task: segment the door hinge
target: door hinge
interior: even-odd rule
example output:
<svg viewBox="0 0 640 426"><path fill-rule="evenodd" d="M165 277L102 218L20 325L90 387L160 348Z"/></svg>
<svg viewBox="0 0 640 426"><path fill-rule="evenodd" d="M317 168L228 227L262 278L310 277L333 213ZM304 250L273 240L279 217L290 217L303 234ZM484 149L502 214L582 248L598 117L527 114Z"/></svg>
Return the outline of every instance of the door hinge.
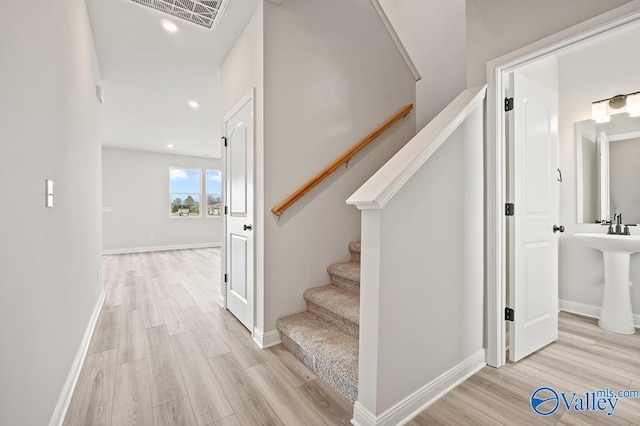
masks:
<svg viewBox="0 0 640 426"><path fill-rule="evenodd" d="M227 215L228 213L228 206L224 206L224 215Z"/></svg>
<svg viewBox="0 0 640 426"><path fill-rule="evenodd" d="M504 109L505 107L505 112L509 112L509 111L513 110L514 106L514 98L512 97L507 97L506 99L505 97Z"/></svg>
<svg viewBox="0 0 640 426"><path fill-rule="evenodd" d="M505 320L508 321L514 321L514 310L508 307L506 307L505 310Z"/></svg>
<svg viewBox="0 0 640 426"><path fill-rule="evenodd" d="M223 136L222 135L221 139L223 143L224 147L227 147L227 137Z"/></svg>
<svg viewBox="0 0 640 426"><path fill-rule="evenodd" d="M224 275L224 282L227 283L228 281L228 275L226 272Z"/></svg>
<svg viewBox="0 0 640 426"><path fill-rule="evenodd" d="M513 203L505 203L505 216L514 216L514 210L515 208Z"/></svg>

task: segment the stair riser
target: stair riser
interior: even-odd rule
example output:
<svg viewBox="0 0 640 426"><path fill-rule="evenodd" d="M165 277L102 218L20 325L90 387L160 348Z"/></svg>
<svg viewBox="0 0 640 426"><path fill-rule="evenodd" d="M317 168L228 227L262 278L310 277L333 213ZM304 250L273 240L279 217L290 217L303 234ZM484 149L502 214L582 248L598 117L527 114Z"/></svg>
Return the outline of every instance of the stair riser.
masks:
<svg viewBox="0 0 640 426"><path fill-rule="evenodd" d="M326 321L334 325L339 329L344 332L353 336L358 337L359 335L359 325L324 308L308 300L307 301L307 309L311 312L317 315Z"/></svg>
<svg viewBox="0 0 640 426"><path fill-rule="evenodd" d="M360 289L360 285L359 281L355 281L339 276L332 274L330 274L331 279L331 283L339 287L359 294Z"/></svg>
<svg viewBox="0 0 640 426"><path fill-rule="evenodd" d="M351 257L352 261L356 262L360 262L361 244L358 242L353 242L349 244L349 250L351 254Z"/></svg>
<svg viewBox="0 0 640 426"><path fill-rule="evenodd" d="M281 341L284 347L306 365L325 382L337 392L353 403L357 400L357 395L358 391L357 384L352 382L341 376L332 370L330 363L318 362L310 355L300 348L300 346L290 339L286 334L282 333L281 337Z"/></svg>

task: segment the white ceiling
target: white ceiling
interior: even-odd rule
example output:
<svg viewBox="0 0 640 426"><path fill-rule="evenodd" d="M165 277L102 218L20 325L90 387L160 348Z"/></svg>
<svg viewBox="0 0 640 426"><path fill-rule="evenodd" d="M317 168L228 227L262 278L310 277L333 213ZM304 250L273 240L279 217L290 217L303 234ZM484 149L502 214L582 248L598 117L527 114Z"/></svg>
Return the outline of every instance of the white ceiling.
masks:
<svg viewBox="0 0 640 426"><path fill-rule="evenodd" d="M191 155L220 157L220 134L221 114L219 105L220 87L220 65L253 14L259 0L230 0L215 32L127 0L86 0L103 83L104 94L102 139L105 146L139 150ZM178 27L178 32L170 33L162 28L162 19L172 20ZM193 110L188 104L189 99L197 101L201 106Z"/></svg>

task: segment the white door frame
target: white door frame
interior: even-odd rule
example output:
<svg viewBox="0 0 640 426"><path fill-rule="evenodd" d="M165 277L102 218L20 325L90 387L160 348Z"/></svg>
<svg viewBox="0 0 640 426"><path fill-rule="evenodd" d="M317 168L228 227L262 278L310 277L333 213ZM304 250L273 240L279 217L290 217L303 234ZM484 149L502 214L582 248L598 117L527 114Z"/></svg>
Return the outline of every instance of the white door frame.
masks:
<svg viewBox="0 0 640 426"><path fill-rule="evenodd" d="M228 282L225 282L224 277L226 272L227 258L226 236L227 230L227 215L223 212L223 223L221 249L221 282L219 300L219 305L227 310L227 290ZM226 131L226 122L237 113L248 103L252 104L253 125L254 133L253 138L255 156L255 146L256 142L255 133L256 126L255 113L255 88L252 88L231 110L224 115L222 122L223 138L227 138ZM228 203L226 189L227 172L226 168L227 160L227 153L225 147L221 146L221 153L222 170L223 182L222 188L223 196L223 204L227 209ZM254 284L253 311L253 325L250 330L253 336L254 332L256 307L256 294L255 287L256 283L255 276L255 239L254 242L254 275L253 280ZM255 190L255 166L254 169L253 180L252 184ZM256 214L254 202L254 219Z"/></svg>
<svg viewBox="0 0 640 426"><path fill-rule="evenodd" d="M509 83L508 74L519 67L558 53L563 49L575 46L585 41L640 22L640 5L636 2L632 2L494 60L487 64L488 79L487 100L486 151L486 219L486 273L487 293L486 310L487 314L485 327L487 339L486 362L491 366L500 367L506 364L506 343L504 313L506 305L507 267L506 222L504 211L506 196L506 144L504 102L505 94Z"/></svg>

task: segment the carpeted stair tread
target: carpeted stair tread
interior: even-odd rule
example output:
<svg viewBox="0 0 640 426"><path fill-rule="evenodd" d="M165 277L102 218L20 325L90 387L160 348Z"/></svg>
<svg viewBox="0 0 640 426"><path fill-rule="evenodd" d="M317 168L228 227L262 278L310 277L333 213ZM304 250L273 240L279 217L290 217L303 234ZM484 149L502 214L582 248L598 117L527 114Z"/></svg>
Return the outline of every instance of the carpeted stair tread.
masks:
<svg viewBox="0 0 640 426"><path fill-rule="evenodd" d="M307 304L306 311L278 319L276 325L280 331L283 346L309 367L324 381L338 393L345 397L353 403L357 400L358 392L359 306L360 274L360 258L361 246L360 242L351 242L348 247L352 258L349 262L333 264L326 269L331 278L331 284L308 289L303 293Z"/></svg>
<svg viewBox="0 0 640 426"><path fill-rule="evenodd" d="M327 270L329 274L335 276L359 283L360 279L360 263L351 261L350 262L333 264L328 267Z"/></svg>
<svg viewBox="0 0 640 426"><path fill-rule="evenodd" d="M327 322L338 328L342 331L355 337L359 337L359 295L355 290L349 290L330 284L329 285L307 289L304 293L304 297L307 303L307 310Z"/></svg>
<svg viewBox="0 0 640 426"><path fill-rule="evenodd" d="M351 242L348 247L351 254L351 260L355 262L360 262L361 246L361 242L359 241L355 241L357 242Z"/></svg>
<svg viewBox="0 0 640 426"><path fill-rule="evenodd" d="M299 345L312 353L316 354L326 360L338 360L342 359L351 360L357 363L358 359L358 339L343 332L337 329L310 312L305 311L281 318L277 322L277 327L292 340Z"/></svg>
<svg viewBox="0 0 640 426"><path fill-rule="evenodd" d="M353 402L357 396L358 370L358 338L341 331L309 311L306 311L278 319L276 324L278 329L282 332L284 345L335 389ZM295 345L287 345L287 340L291 341Z"/></svg>

